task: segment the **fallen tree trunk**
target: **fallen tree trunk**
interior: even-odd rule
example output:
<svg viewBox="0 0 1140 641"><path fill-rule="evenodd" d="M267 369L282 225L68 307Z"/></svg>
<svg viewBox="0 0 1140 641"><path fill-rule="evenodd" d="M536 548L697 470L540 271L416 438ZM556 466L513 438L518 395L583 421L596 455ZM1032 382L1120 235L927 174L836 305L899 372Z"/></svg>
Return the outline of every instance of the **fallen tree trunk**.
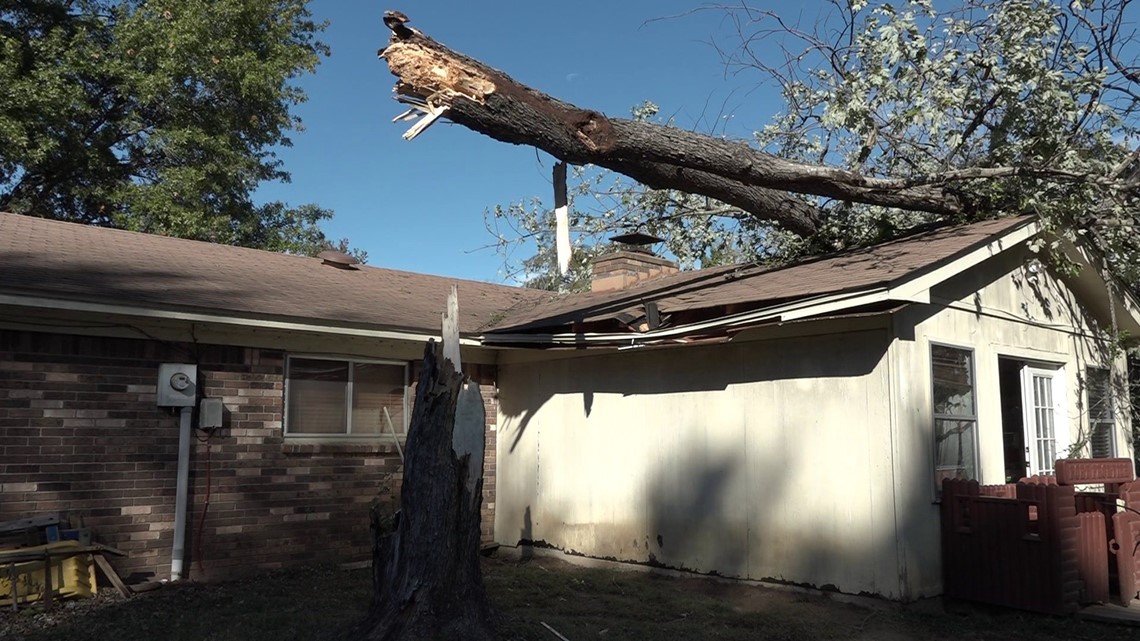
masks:
<svg viewBox="0 0 1140 641"><path fill-rule="evenodd" d="M740 181L737 177L666 162L656 162L651 156L628 150L621 153L603 145L606 137L599 132L616 120L569 105L514 81L503 73L448 48L403 24L406 19L396 12L386 12L385 22L393 31L391 42L380 54L398 80L395 90L399 96L425 106L446 106L446 118L502 142L533 146L571 164L594 164L622 173L652 188L671 188L704 195L741 209L760 219L771 221L795 233L808 236L816 232L822 216L818 208L793 195ZM655 129L666 128L643 125Z"/></svg>
<svg viewBox="0 0 1140 641"><path fill-rule="evenodd" d="M407 18L396 12L387 12L385 22L392 31L391 43L379 53L398 80L395 90L404 100L418 105L433 118L440 116L500 141L537 147L564 161L575 164L593 164L620 172L653 188L671 188L703 195L730 204L802 236L817 232L822 217L819 209L788 192L950 215L961 213L964 207L954 192L939 185L909 183L894 179L869 178L843 169L788 161L757 150L743 143L628 119L612 118L568 104L515 81L504 73L450 49L406 25Z"/></svg>
<svg viewBox="0 0 1140 641"><path fill-rule="evenodd" d="M495 638L483 586L479 561L483 458L485 430L483 402L477 382L465 380L459 369L457 331L448 331L448 320L457 318L454 289L444 324L444 345L431 342L426 347L406 444L406 456L399 511L394 518L372 513L373 553L373 598L367 619L350 633L351 638L372 641L451 639L462 641L483 641Z"/></svg>

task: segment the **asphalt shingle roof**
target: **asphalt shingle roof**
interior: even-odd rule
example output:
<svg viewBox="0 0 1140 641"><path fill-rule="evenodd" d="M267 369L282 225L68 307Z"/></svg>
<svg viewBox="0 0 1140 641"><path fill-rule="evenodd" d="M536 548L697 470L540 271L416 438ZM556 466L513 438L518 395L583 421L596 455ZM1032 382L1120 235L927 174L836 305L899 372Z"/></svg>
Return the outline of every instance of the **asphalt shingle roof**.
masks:
<svg viewBox="0 0 1140 641"><path fill-rule="evenodd" d="M355 271L326 266L318 259L0 213L0 292L159 309L184 310L249 317L437 333L450 285L459 285L460 331L468 335L485 331L523 331L554 328L606 319L651 300L666 314L745 304L751 306L889 285L928 270L1032 221L1031 217L1008 218L936 229L865 249L824 256L777 268L745 264L685 272L648 280L619 291L558 295L551 292L365 266Z"/></svg>
<svg viewBox="0 0 1140 641"><path fill-rule="evenodd" d="M655 301L662 314L715 308L730 305L772 303L889 285L931 269L1032 221L1032 217L1017 217L944 227L867 248L814 258L775 268L746 264L684 272L643 281L619 291L572 294L530 309L519 309L501 319L490 331L513 331L562 326L605 319L647 301Z"/></svg>
<svg viewBox="0 0 1140 641"><path fill-rule="evenodd" d="M2 292L140 307L234 315L255 318L302 320L323 324L420 331L439 333L441 315L451 284L458 284L461 332L469 334L524 301L549 298L549 293L515 287L365 266L353 271L323 265L319 259L83 225L0 212L0 288Z"/></svg>

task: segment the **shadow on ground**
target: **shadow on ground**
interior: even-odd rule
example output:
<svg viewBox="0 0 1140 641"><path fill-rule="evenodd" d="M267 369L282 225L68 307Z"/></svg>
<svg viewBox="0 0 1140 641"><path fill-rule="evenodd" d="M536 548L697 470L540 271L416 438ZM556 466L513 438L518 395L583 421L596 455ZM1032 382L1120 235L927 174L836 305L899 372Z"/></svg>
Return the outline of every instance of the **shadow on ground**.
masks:
<svg viewBox="0 0 1140 641"><path fill-rule="evenodd" d="M699 639L789 641L814 639L903 641L908 639L1012 641L1049 641L1074 640L1121 641L1134 638L1134 629L957 604L944 608L938 600L903 606L879 600L870 607L838 602L829 594L750 586L745 583L696 577L678 578L648 573L644 569L590 569L574 566L556 558L538 557L522 562L491 558L484 563L485 580L503 641L556 639L543 622L571 640L627 641L662 638L678 641ZM346 571L333 568L310 568L265 575L256 579L210 585L190 584L166 587L125 601L111 596L69 603L49 612L35 606L15 614L0 612L0 639L7 641L94 640L249 641L321 640L335 635L362 615L369 601L369 570Z"/></svg>

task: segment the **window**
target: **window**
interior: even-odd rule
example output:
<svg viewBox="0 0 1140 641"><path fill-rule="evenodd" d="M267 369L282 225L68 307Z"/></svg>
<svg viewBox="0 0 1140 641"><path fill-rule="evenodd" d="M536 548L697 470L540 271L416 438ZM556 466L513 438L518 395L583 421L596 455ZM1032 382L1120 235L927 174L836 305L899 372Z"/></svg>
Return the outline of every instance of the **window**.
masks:
<svg viewBox="0 0 1140 641"><path fill-rule="evenodd" d="M371 437L391 434L392 429L401 434L405 431L407 372L406 364L331 359L318 357L290 357L287 361L285 434L295 436L342 436ZM393 426L388 426L385 410Z"/></svg>
<svg viewBox="0 0 1140 641"><path fill-rule="evenodd" d="M1100 368L1087 368L1086 373L1087 399L1088 405L1088 423L1089 457L1094 458L1112 458L1115 454L1115 443L1114 435L1115 427L1110 373L1108 369Z"/></svg>
<svg viewBox="0 0 1140 641"><path fill-rule="evenodd" d="M977 422L973 354L971 350L939 345L931 345L931 354L933 393L933 408L935 447L935 481L940 492L942 480L947 478L964 479L978 479L977 434Z"/></svg>

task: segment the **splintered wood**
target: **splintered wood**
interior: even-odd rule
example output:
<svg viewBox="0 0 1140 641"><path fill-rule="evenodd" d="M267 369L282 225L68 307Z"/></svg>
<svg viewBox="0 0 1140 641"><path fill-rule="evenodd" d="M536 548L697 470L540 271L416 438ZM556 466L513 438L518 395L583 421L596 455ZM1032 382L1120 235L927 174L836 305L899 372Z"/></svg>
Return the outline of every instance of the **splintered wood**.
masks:
<svg viewBox="0 0 1140 641"><path fill-rule="evenodd" d="M380 52L379 57L387 62L391 71L401 79L394 90L399 100L409 105L409 109L394 118L393 122L419 119L412 127L402 135L405 140L411 140L424 131L449 109L454 98L463 97L481 104L485 103L486 96L495 90L495 84L477 69L458 60L427 48L419 41L394 40L389 46Z"/></svg>

